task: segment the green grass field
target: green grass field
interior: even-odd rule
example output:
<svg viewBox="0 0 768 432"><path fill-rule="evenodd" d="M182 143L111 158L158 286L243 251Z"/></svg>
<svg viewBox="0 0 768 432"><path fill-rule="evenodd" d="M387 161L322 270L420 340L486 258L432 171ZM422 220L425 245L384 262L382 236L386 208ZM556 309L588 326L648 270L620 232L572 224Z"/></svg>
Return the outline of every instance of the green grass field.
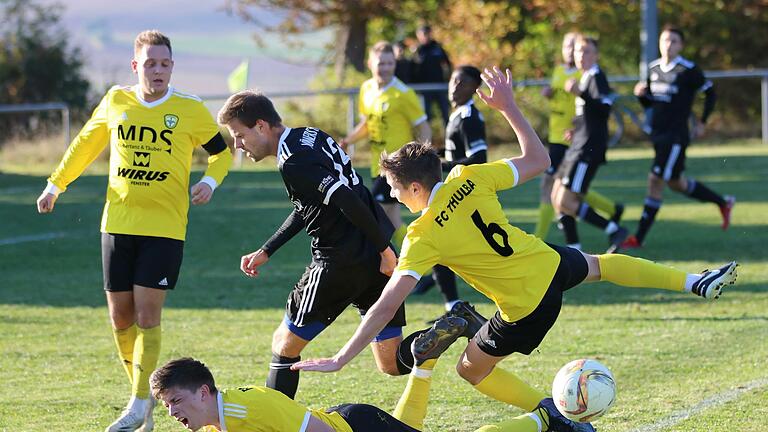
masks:
<svg viewBox="0 0 768 432"><path fill-rule="evenodd" d="M555 373L567 360L594 356L612 369L618 382L618 398L612 410L595 424L601 431L768 431L768 248L768 192L768 147L754 142L717 146L696 146L689 153L689 174L719 191L737 195L733 227L722 233L717 208L669 193L646 246L635 254L693 272L735 259L742 263L737 284L713 304L690 295L645 289L626 289L603 283L580 286L568 292L560 319L541 346L530 356L513 355L501 364L546 391ZM98 228L107 178L98 174L82 176L59 200L53 215L37 215L34 202L46 179L42 175L6 174L0 174L0 370L4 390L0 394L0 431L100 431L117 416L128 398L129 389L113 345L103 293ZM209 205L192 208L181 278L177 289L169 295L163 321L164 335L161 362L180 356L193 356L210 365L221 387L264 383L269 360L271 333L282 316L285 299L309 259L307 237L300 235L276 254L257 279L248 279L238 271L240 256L259 247L291 210L281 180L273 170L232 171ZM426 431L467 431L521 414L518 410L487 398L457 377L453 366L465 342L459 342L445 354L435 372ZM303 373L297 400L315 408L346 402L366 402L391 411L407 380L378 374L367 350L338 374ZM628 204L625 224L633 231L642 208L650 151L646 149L614 149L593 187ZM538 183L534 181L500 195L512 223L531 231L536 218ZM303 358L333 355L352 333L360 319L350 310L308 347ZM408 300L408 332L424 327L424 321L440 314L443 304L435 291ZM606 247L603 233L582 225L580 229L585 250L599 252ZM490 303L463 284L459 292L489 316L494 309ZM183 429L160 410L155 413L160 432ZM548 240L560 243L563 236L554 227ZM53 168L37 166L37 173Z"/></svg>

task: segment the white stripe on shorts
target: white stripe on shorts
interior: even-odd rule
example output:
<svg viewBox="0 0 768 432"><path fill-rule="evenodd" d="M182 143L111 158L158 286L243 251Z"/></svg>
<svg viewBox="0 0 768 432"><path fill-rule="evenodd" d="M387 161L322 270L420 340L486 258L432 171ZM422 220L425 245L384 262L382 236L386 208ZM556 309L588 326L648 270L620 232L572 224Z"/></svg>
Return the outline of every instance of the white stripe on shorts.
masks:
<svg viewBox="0 0 768 432"><path fill-rule="evenodd" d="M681 144L673 144L663 172L663 179L666 181L670 180L674 167L679 156L681 151Z"/></svg>
<svg viewBox="0 0 768 432"><path fill-rule="evenodd" d="M311 309L308 306L310 302L310 298L316 290L319 283L320 275L322 268L319 266L311 269L308 282L305 288L303 296L297 314L295 324L299 327L303 325L303 321L304 315Z"/></svg>
<svg viewBox="0 0 768 432"><path fill-rule="evenodd" d="M588 164L584 162L578 162L573 178L571 180L571 186L570 188L572 192L578 193L582 192L583 183L588 169Z"/></svg>

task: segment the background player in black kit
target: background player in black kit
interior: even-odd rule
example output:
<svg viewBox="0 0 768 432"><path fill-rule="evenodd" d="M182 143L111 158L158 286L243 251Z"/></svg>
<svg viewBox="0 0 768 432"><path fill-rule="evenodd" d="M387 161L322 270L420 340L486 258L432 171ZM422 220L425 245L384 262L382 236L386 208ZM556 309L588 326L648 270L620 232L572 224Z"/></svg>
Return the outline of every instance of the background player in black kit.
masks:
<svg viewBox="0 0 768 432"><path fill-rule="evenodd" d="M474 103L473 96L478 87L482 84L481 72L475 66L463 65L455 69L450 77L448 96L454 109L449 118L445 133L445 159L442 163L443 172L447 172L457 165L467 165L483 163L487 162L487 147L484 118ZM431 276L422 277L414 290L415 295L423 293L436 284L442 293L445 301L445 307L448 312L460 301L457 290L455 274L448 268L442 265L436 265ZM472 307L465 304L460 306L465 308Z"/></svg>
<svg viewBox="0 0 768 432"><path fill-rule="evenodd" d="M686 150L690 140L688 124L695 95L702 91L706 96L704 109L700 120L695 129L695 134L700 137L704 132L704 126L715 105L715 94L711 83L694 63L679 56L685 40L681 30L667 25L662 32L659 39L660 58L649 64L648 79L635 85L634 93L646 108L651 108L651 139L654 145L655 157L648 179L648 189L643 211L636 234L630 237L622 244L622 248L640 248L662 204L662 195L665 184L675 191L701 201L713 203L719 207L722 217L722 229L726 230L730 224L731 211L735 203L734 196L721 196L699 182L684 176Z"/></svg>
<svg viewBox="0 0 768 432"><path fill-rule="evenodd" d="M258 250L242 257L241 270L248 276L257 277L260 268L280 247L303 229L312 237L312 261L288 298L284 320L274 333L272 347L273 354L266 385L293 398L298 387L299 371L290 370L290 366L300 360L300 353L307 344L330 324L351 303L363 314L378 299L397 262L397 257L388 243L394 228L352 167L350 159L329 135L315 128L287 128L271 102L265 95L252 91L243 91L230 97L218 115L218 122L226 127L235 140L235 146L244 150L250 159L258 161L269 155L277 156L278 166L294 209L274 235ZM371 343L378 369L390 375L408 374L412 362L409 340L400 361L397 351L402 339L402 326L406 325L403 305L383 331Z"/></svg>
<svg viewBox="0 0 768 432"><path fill-rule="evenodd" d="M610 247L607 253L612 253L626 239L628 232L614 221L610 221L597 214L583 198L600 165L604 164L606 160L608 129L607 123L612 103L610 96L611 91L606 76L598 65L598 48L596 39L580 36L576 40L574 55L576 65L582 72L580 80L569 79L565 84L565 90L576 95L576 113L571 147L567 151L558 171L552 193L552 204L561 215L560 220L568 247L581 248L576 227L577 217L603 230L609 237Z"/></svg>

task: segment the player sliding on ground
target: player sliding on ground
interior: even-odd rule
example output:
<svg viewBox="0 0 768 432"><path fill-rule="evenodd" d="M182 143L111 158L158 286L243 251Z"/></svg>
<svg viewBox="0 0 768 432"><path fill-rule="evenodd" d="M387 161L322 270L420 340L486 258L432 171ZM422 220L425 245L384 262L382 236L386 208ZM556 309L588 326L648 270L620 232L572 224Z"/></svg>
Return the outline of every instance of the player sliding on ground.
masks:
<svg viewBox="0 0 768 432"><path fill-rule="evenodd" d="M365 404L343 404L326 409L308 409L281 393L268 387L258 386L218 390L210 370L199 361L189 358L182 358L170 361L152 374L151 381L153 395L162 401L171 416L191 430L242 432L268 431L273 432L417 432L424 429L424 421L427 411L432 372L440 355L465 331L468 324L464 318L449 316L437 320L433 327L414 341L411 348L415 363L407 384L392 415L377 407ZM486 425L475 432L492 432L513 424L524 424L530 421L525 415L497 425Z"/></svg>
<svg viewBox="0 0 768 432"><path fill-rule="evenodd" d="M521 421L495 427L497 431L593 431L592 425L569 421L558 413L551 399L510 372L494 366L515 351L528 355L539 345L559 315L563 292L585 281L608 281L621 286L659 288L695 294L708 299L717 298L724 285L735 282L737 264L733 262L713 271L691 274L645 260L622 255L590 255L571 248L550 245L509 224L497 196L498 191L510 188L536 177L550 165L547 151L515 102L509 69L505 74L496 67L482 76L491 93L477 92L483 101L503 114L517 135L522 152L521 156L478 165L455 167L441 183L440 159L431 148L417 143L410 143L381 161L382 170L396 197L414 213L421 212L421 216L410 224L398 266L379 299L370 309L354 335L334 357L298 362L293 368L329 372L339 370L354 358L387 323L423 273L439 263L447 266L497 305L498 311L472 338L457 364L457 372L479 391L495 399L521 408L529 412Z"/></svg>

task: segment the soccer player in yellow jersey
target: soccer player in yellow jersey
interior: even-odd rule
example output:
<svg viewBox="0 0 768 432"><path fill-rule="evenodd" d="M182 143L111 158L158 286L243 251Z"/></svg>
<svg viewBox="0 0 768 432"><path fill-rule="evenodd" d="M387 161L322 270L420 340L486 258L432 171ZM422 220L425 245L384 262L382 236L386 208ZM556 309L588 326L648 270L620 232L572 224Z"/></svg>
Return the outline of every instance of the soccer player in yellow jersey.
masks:
<svg viewBox="0 0 768 432"><path fill-rule="evenodd" d="M264 386L253 386L219 390L209 369L199 361L189 358L174 359L156 370L150 378L153 395L162 401L171 416L191 430L246 432L417 432L424 429L424 421L427 411L432 372L440 355L460 336L468 321L458 317L443 317L428 331L411 344L415 364L402 395L391 415L381 409L371 405L355 403L346 403L326 409L308 409L280 392ZM484 426L480 431L490 431L495 425Z"/></svg>
<svg viewBox="0 0 768 432"><path fill-rule="evenodd" d="M551 165L541 177L539 217L533 234L545 241L555 213L550 197L554 181L554 176L563 160L566 151L570 143L573 130L573 122L575 115L575 106L574 95L566 91L564 87L567 80L580 78L580 72L574 62L574 47L578 33L570 32L564 36L561 52L563 62L555 67L550 83L542 89L542 95L549 99L550 112L549 119L549 131L548 140ZM622 204L617 204L593 189L589 189L585 196L585 201L593 208L609 215L616 224L621 218L624 208Z"/></svg>
<svg viewBox="0 0 768 432"><path fill-rule="evenodd" d="M48 180L48 185L37 200L38 211L43 214L53 211L58 195L65 190L106 147L110 146L109 181L101 225L104 285L111 322L118 352L132 387L131 399L121 417L106 430L112 432L141 430L149 432L153 427L148 378L157 363L161 342L161 312L167 290L173 289L177 281L182 259L190 195L192 204L206 204L228 172L232 157L210 113L199 98L178 91L169 85L174 64L170 40L157 30L141 32L136 38L131 68L138 78L138 85L112 87L103 98ZM210 155L204 177L189 189L189 180L193 149L201 145Z"/></svg>
<svg viewBox="0 0 768 432"><path fill-rule="evenodd" d="M396 61L392 45L383 41L375 44L369 51L368 65L373 76L362 84L359 94L359 109L361 121L349 135L341 140L339 144L344 148L349 144L367 137L370 143L372 187L371 192L384 209L395 228L394 240L397 246L401 244L405 231L400 213L400 204L390 196L390 190L384 178L379 175L378 159L381 154L387 154L399 149L402 145L415 139L420 142L428 142L431 138L431 130L421 103L415 92L394 76Z"/></svg>
<svg viewBox="0 0 768 432"><path fill-rule="evenodd" d="M589 255L572 248L551 245L510 225L497 196L498 191L511 188L535 177L550 165L547 151L515 103L509 69L505 74L496 67L482 76L491 93L477 92L483 101L503 114L517 135L522 152L521 156L485 164L455 167L441 183L440 160L434 151L419 143L410 143L381 161L381 166L395 197L413 212L422 214L409 226L398 266L378 301L372 306L353 336L333 358L300 361L293 368L329 372L339 370L355 357L387 322L424 272L438 263L445 265L496 304L498 311L473 337L458 361L456 372L482 393L530 412L524 416L489 430L502 431L594 431L590 424L571 422L558 413L551 398L530 386L510 372L495 366L514 351L528 355L539 345L559 314L563 292L585 281L608 281L622 286L659 288L677 291L688 291L709 299L717 298L724 285L735 282L736 263L732 262L718 269L700 274L690 274L645 260L622 255Z"/></svg>

